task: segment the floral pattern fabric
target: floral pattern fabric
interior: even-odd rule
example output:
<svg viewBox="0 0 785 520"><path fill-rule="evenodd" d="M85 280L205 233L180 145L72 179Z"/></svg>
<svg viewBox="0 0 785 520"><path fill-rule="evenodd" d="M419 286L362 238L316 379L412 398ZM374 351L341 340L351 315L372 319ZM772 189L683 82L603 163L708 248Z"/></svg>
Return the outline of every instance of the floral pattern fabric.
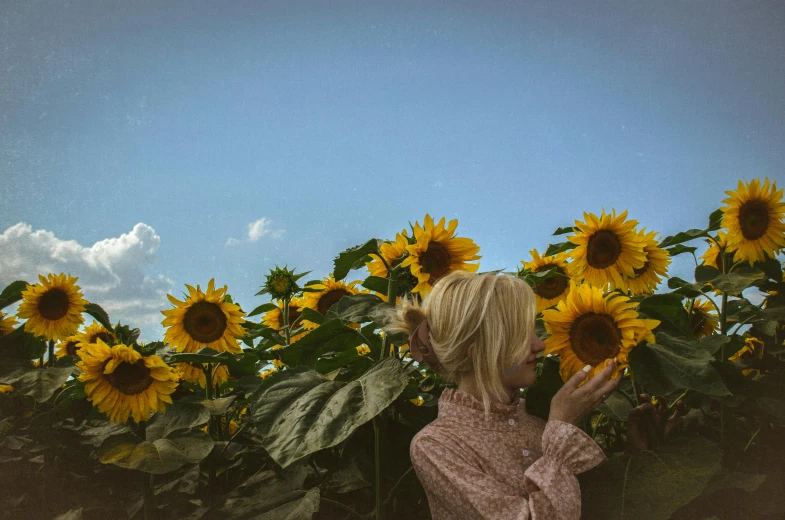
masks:
<svg viewBox="0 0 785 520"><path fill-rule="evenodd" d="M576 475L591 469L606 459L604 452L592 438L574 425L560 421L546 421L525 412L525 401L519 398L512 404L492 403L489 418L485 417L482 402L466 392L449 388L444 390L440 399L438 418L415 435L409 448L414 468L426 491L433 520L536 520L579 519L581 515L581 493Z"/></svg>

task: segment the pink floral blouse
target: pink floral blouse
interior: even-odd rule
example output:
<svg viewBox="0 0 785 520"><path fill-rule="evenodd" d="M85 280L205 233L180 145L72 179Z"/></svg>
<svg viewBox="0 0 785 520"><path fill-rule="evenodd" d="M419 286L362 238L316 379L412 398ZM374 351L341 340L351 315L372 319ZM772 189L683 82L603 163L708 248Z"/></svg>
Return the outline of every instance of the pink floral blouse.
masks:
<svg viewBox="0 0 785 520"><path fill-rule="evenodd" d="M607 458L600 446L577 426L561 421L546 421L526 413L524 400L519 398L511 406L492 402L489 420L485 418L482 402L470 394L456 389L445 389L440 399L437 419L418 432L411 442L410 453L414 468L426 491L433 520L475 520L479 519L508 520L536 520L579 519L581 515L581 492L576 475L594 467Z"/></svg>

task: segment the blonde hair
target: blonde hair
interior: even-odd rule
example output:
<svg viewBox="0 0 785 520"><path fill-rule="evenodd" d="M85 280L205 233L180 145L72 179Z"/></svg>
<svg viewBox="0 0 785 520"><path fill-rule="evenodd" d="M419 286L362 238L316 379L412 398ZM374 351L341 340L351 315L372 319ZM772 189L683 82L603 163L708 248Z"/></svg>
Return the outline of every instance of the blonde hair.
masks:
<svg viewBox="0 0 785 520"><path fill-rule="evenodd" d="M436 282L432 290L421 303L406 295L396 307L383 310L384 330L388 333L404 333L409 336L427 316L432 348L442 366L439 374L448 381L456 383L465 375L474 374L481 394L486 417L489 413L491 398L504 403L507 397L500 372L516 363L523 364L529 356L536 317L536 297L528 283L520 278L506 274L486 273L479 274L466 271L453 271Z"/></svg>

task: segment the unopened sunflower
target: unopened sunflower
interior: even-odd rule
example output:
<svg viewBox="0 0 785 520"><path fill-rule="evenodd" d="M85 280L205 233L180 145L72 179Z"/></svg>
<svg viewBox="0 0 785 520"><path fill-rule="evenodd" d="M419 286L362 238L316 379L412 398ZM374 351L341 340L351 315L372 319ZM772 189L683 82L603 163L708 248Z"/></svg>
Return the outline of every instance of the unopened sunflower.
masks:
<svg viewBox="0 0 785 520"><path fill-rule="evenodd" d="M12 332L18 325L16 318L12 313L8 315L0 311L0 337L6 336Z"/></svg>
<svg viewBox="0 0 785 520"><path fill-rule="evenodd" d="M424 298L432 289L437 280L453 271L460 270L475 272L479 269L479 263L468 263L481 258L478 254L480 248L470 238L455 238L455 231L458 225L458 219L452 219L445 229L445 216L436 225L430 215L426 214L423 228L416 222L414 228L415 243L407 246L409 256L401 263L401 267L410 267L411 273L418 281L417 285L412 289L412 293L418 293Z"/></svg>
<svg viewBox="0 0 785 520"><path fill-rule="evenodd" d="M88 400L101 412L106 414L111 422L126 423L130 414L137 423L149 419L151 413L165 411L165 403L173 404L170 396L178 386L177 377L171 367L156 355L144 357L131 347L120 344L110 347L99 338L96 343L87 344L78 351L81 361L76 364L82 372L79 376L79 380L85 382L85 392Z"/></svg>
<svg viewBox="0 0 785 520"><path fill-rule="evenodd" d="M318 290L318 292L305 292L302 299L302 305L301 309L308 308L318 312L322 315L326 316L330 308L345 296L355 295L362 293L368 293L369 291L362 291L354 286L362 282L358 280L348 283L335 280L333 274L323 279L321 283L308 286L309 288ZM309 330L317 328L319 324L302 318L303 326ZM353 328L358 328L360 324L348 324Z"/></svg>
<svg viewBox="0 0 785 520"><path fill-rule="evenodd" d="M532 261L528 262L521 260L524 268L532 272L543 272L555 268L558 275L550 277L536 284L533 288L536 298L537 304L536 311L537 313L562 301L567 297L570 288L569 279L569 268L567 260L567 256L564 252L554 255L541 257L537 250L534 249L529 252L532 257Z"/></svg>
<svg viewBox="0 0 785 520"><path fill-rule="evenodd" d="M206 388L206 375L202 367L198 364L194 364L187 362L180 362L175 364L174 372L183 381L193 383L198 383L202 388ZM229 380L229 371L227 365L220 365L213 369L212 380L214 386L218 386L222 385Z"/></svg>
<svg viewBox="0 0 785 520"><path fill-rule="evenodd" d="M379 247L379 251L385 262L391 267L395 267L402 262L401 257L406 254L409 243L408 232L404 228L401 233L397 233L394 242L386 241ZM387 268L383 262L377 256L372 255L373 260L365 264L369 271L371 276L387 278L388 274Z"/></svg>
<svg viewBox="0 0 785 520"><path fill-rule="evenodd" d="M707 299L697 298L694 303L691 315L689 317L693 333L697 339L702 337L712 335L719 330L719 319L714 305ZM684 306L689 312L689 301Z"/></svg>
<svg viewBox="0 0 785 520"><path fill-rule="evenodd" d="M279 299L276 303L277 307L265 313L262 320L263 324L278 331L282 335L284 335L284 330L283 301ZM293 298L289 303L289 323L292 331L303 326L303 320L299 320L303 303L302 298ZM291 342L294 343L309 332L306 330L291 337ZM281 348L281 345L276 345L272 349Z"/></svg>
<svg viewBox="0 0 785 520"><path fill-rule="evenodd" d="M77 356L77 351L81 348L79 344L80 340L78 335L73 335L58 343L55 352L56 358L59 359L66 356Z"/></svg>
<svg viewBox="0 0 785 520"><path fill-rule="evenodd" d="M84 321L82 314L88 302L82 298L81 288L74 283L79 279L62 273L58 275L50 274L45 278L39 274L40 283L33 285L27 285L22 294L23 300L17 312L18 317L26 319L24 329L34 335L42 337L47 340L61 340L76 333L79 327Z"/></svg>
<svg viewBox="0 0 785 520"><path fill-rule="evenodd" d="M603 208L600 218L593 214L584 212L585 222L575 221L578 232L568 237L569 242L578 245L568 253L573 260L570 264L572 275L578 281L585 280L592 286L603 289L610 284L610 289L624 288L623 276L635 277L635 269L642 269L646 261L645 243L635 230L637 220L626 220L627 210L617 216L615 209L608 215Z"/></svg>
<svg viewBox="0 0 785 520"><path fill-rule="evenodd" d="M95 321L91 325L87 326L83 332L76 334L80 348L86 344L93 343L100 339L109 345L117 341L115 335L103 326Z"/></svg>
<svg viewBox="0 0 785 520"><path fill-rule="evenodd" d="M734 363L740 360L755 359L760 360L764 357L765 351L765 345L763 341L758 338L753 337L745 338L745 346L728 359ZM751 368L741 370L744 376L749 375L757 376L761 374L760 369Z"/></svg>
<svg viewBox="0 0 785 520"><path fill-rule="evenodd" d="M728 233L728 249L735 251L733 262L748 261L750 265L757 261L764 261L767 256L774 258L778 251L785 247L785 204L783 200L783 190L777 190L775 182L771 184L767 177L762 187L759 179L754 179L749 183L739 181L736 191L725 191L730 197L723 200L727 205L722 208L723 216L721 225Z"/></svg>
<svg viewBox="0 0 785 520"><path fill-rule="evenodd" d="M667 278L667 270L671 260L670 254L667 250L660 248L656 239L657 232L653 232L646 233L645 227L639 234L639 238L643 241L646 260L642 268L633 268L634 276L624 276L626 287L633 295L646 295L654 293L657 286L663 278Z"/></svg>
<svg viewBox="0 0 785 520"><path fill-rule="evenodd" d="M557 304L556 308L543 310L543 320L546 330L551 336L544 341L546 347L545 354L560 355L560 375L565 382L574 374L586 365L592 366L588 376L583 383L602 370L613 359L617 360L613 371L612 378L627 365L629 352L643 339L653 343L655 339L651 331L661 322L657 320L641 319L635 309L637 303L631 302L629 298L618 294L603 296L602 290L585 284L577 285L571 281L570 292L565 300Z"/></svg>
<svg viewBox="0 0 785 520"><path fill-rule="evenodd" d="M238 341L246 332L241 325L244 321L245 314L238 305L225 300L227 287L218 290L214 289L214 278L208 282L207 293L203 292L198 284L196 288L186 284L189 294L185 301L181 301L168 294L167 297L177 308L161 311L167 317L161 322L166 328L164 341L172 345L180 352L195 352L206 346L220 352L242 353Z"/></svg>

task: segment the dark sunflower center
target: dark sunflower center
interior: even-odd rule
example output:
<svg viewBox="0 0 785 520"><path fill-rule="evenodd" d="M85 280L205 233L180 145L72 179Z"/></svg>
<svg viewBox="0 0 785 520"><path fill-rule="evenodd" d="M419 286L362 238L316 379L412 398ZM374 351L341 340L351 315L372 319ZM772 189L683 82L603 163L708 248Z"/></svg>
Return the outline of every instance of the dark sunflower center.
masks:
<svg viewBox="0 0 785 520"><path fill-rule="evenodd" d="M430 280L434 281L447 273L451 264L451 257L446 247L437 242L430 242L426 251L420 255L420 262L424 271L430 275Z"/></svg>
<svg viewBox="0 0 785 520"><path fill-rule="evenodd" d="M289 321L290 325L292 324L300 317L301 313L299 310L292 306L289 306ZM279 323L278 328L280 329L284 327L284 317L282 311L279 316Z"/></svg>
<svg viewBox="0 0 785 520"><path fill-rule="evenodd" d="M535 285L535 293L542 298L549 299L555 298L563 294L567 288L569 283L569 279L566 276L553 276ZM554 267L553 265L547 265L537 268L535 272L539 272L546 271ZM560 275L564 275L566 274L562 268L557 267L557 272Z"/></svg>
<svg viewBox="0 0 785 520"><path fill-rule="evenodd" d="M317 309L319 313L326 316L330 308L342 298L345 296L350 295L349 291L340 288L331 290L321 297L317 305Z"/></svg>
<svg viewBox="0 0 785 520"><path fill-rule="evenodd" d="M641 268L635 268L633 269L634 273L634 277L637 277L643 274L648 270L650 264L649 260L648 262L647 260Z"/></svg>
<svg viewBox="0 0 785 520"><path fill-rule="evenodd" d="M54 321L63 317L67 314L70 304L67 293L61 289L54 288L49 290L41 296L38 306L38 311L45 319Z"/></svg>
<svg viewBox="0 0 785 520"><path fill-rule="evenodd" d="M150 370L144 365L144 361L141 360L134 364L123 362L110 374L105 375L106 380L115 388L124 394L129 395L136 395L146 390L153 383L153 379L150 375Z"/></svg>
<svg viewBox="0 0 785 520"><path fill-rule="evenodd" d="M68 341L65 346L65 350L67 355L70 356L76 356L77 354L78 347L77 346L77 342L73 341Z"/></svg>
<svg viewBox="0 0 785 520"><path fill-rule="evenodd" d="M754 240L760 238L765 234L769 224L769 213L766 205L763 201L757 200L752 200L743 204L739 210L739 222L743 236L748 240Z"/></svg>
<svg viewBox="0 0 785 520"><path fill-rule="evenodd" d="M698 310L694 309L690 317L690 321L693 333L696 334L700 333L703 327L707 320L706 314Z"/></svg>
<svg viewBox="0 0 785 520"><path fill-rule="evenodd" d="M206 344L217 340L221 338L227 326L226 317L218 304L202 301L192 305L185 314L183 322L185 331L198 343Z"/></svg>
<svg viewBox="0 0 785 520"><path fill-rule="evenodd" d="M607 359L614 357L620 352L621 342L621 334L612 317L604 314L587 313L574 320L569 333L572 349L580 360L584 363L595 366Z"/></svg>
<svg viewBox="0 0 785 520"><path fill-rule="evenodd" d="M622 249L622 245L618 237L614 232L607 230L599 230L592 235L589 239L587 249L587 261L590 266L599 269L604 269L614 264L621 254Z"/></svg>

